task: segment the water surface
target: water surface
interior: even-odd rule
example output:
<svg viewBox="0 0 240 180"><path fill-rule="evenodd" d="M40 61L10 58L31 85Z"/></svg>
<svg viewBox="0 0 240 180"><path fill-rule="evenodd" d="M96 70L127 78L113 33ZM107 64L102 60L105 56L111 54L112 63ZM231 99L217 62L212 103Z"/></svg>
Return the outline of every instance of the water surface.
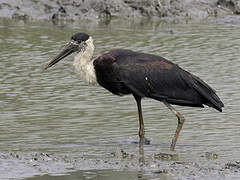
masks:
<svg viewBox="0 0 240 180"><path fill-rule="evenodd" d="M179 156L177 161L186 162L195 162L223 167L226 162L239 161L240 135L239 127L240 85L239 77L240 71L239 55L240 35L240 24L212 23L169 24L161 22L146 22L138 23L114 21L109 24L104 23L94 24L89 23L61 24L56 25L46 22L35 23L0 20L0 47L1 51L0 72L0 152L4 155L12 152L27 155L37 152L51 153L57 156L66 156L81 158L86 162L93 160L119 162L115 165L103 166L75 166L71 170L109 169L126 170L126 172L136 172L140 168L138 164L138 145L131 143L137 140L138 128L138 119L135 101L131 96L118 97L113 95L99 86L90 86L81 80L75 72L72 66L73 55L69 57L47 71L42 71L42 66L59 52L68 41L72 34L78 32L87 32L94 38L95 48L95 57L114 48L126 48L138 51L160 55L176 63L183 68L202 78L215 89L225 105L222 114L210 108L193 108L176 106L177 110L185 116L186 120L178 141L175 154ZM144 147L144 155L148 163L144 173L152 177L152 168L157 169L150 164L155 161L153 155L160 152L169 153L170 142L177 124L177 119L161 102L145 99L143 103L143 111L146 134L152 144ZM121 149L133 155L133 158L122 159ZM2 178L19 177L16 170ZM196 172L197 176L186 173L180 177L203 177ZM217 154L217 158L207 158L206 153ZM40 173L35 169L37 174L51 174L52 172L46 170ZM53 174L64 173L67 168L63 168ZM166 176L171 179L176 177L174 173ZM173 161L163 161L164 165ZM1 174L11 166L4 168ZM127 162L129 168L124 168Z"/></svg>

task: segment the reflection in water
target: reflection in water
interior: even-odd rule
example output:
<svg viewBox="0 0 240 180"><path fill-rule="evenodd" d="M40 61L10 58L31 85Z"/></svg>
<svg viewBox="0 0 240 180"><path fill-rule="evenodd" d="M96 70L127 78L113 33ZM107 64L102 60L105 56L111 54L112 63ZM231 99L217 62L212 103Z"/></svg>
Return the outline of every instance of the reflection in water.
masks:
<svg viewBox="0 0 240 180"><path fill-rule="evenodd" d="M147 179L147 178L142 171L135 171L127 172L107 170L90 170L88 171L79 171L71 173L67 175L59 176L53 176L47 175L31 178L25 179L28 180L70 180L91 179L92 180L112 180L112 179L116 180L131 179L138 180L142 180Z"/></svg>
<svg viewBox="0 0 240 180"><path fill-rule="evenodd" d="M139 155L138 145L129 143L137 139L138 125L136 104L131 96L121 97L114 96L99 86L89 86L80 80L74 72L72 66L73 56L62 62L50 71L42 71L41 66L59 51L73 33L81 31L89 33L94 37L96 49L95 57L113 48L127 48L139 51L160 55L178 64L183 68L200 77L216 89L225 106L223 113L219 113L210 108L201 109L175 106L182 113L186 120L175 151L179 154L179 160L196 160L207 152L218 154L218 161L222 162L238 159L240 143L239 138L239 113L240 98L238 94L240 87L239 75L240 71L239 54L239 25L223 24L170 24L150 22L139 24L128 22L114 21L108 25L103 24L97 25L89 23L66 24L62 26L55 26L49 23L26 23L0 20L0 47L1 51L0 72L0 105L1 109L0 124L0 152L16 151L21 152L51 152L92 159L96 158L103 159L111 158L110 153L123 149L135 155ZM145 161L151 161L151 154L169 151L169 141L176 126L176 119L163 104L146 98L143 102L143 111L146 135L151 141L151 145L144 145L144 154L140 152Z"/></svg>
<svg viewBox="0 0 240 180"><path fill-rule="evenodd" d="M142 138L144 137L140 138L139 143L139 164L142 165L140 164L145 164L144 149L144 138Z"/></svg>

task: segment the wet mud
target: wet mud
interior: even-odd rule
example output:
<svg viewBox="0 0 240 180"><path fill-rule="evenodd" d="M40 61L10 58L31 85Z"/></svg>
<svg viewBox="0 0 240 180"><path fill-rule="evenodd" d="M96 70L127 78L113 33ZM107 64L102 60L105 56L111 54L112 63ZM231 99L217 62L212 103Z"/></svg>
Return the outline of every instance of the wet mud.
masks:
<svg viewBox="0 0 240 180"><path fill-rule="evenodd" d="M32 152L26 153L17 152L1 153L0 156L0 163L2 168L0 168L1 179L20 179L46 175L51 176L57 176L76 172L77 171L89 171L97 169L99 171L104 170L130 172L142 172L143 177L154 178L158 178L163 176L171 179L206 179L210 178L215 179L231 179L231 177L240 177L240 161L224 162L218 159L218 155L216 153L208 152L203 153L196 157L197 160L190 161L181 157L181 153L163 153L163 152L145 155L128 152L125 150L121 149L118 151L110 152L108 156L104 158L99 157L90 158L83 155L60 154L54 153Z"/></svg>
<svg viewBox="0 0 240 180"><path fill-rule="evenodd" d="M225 17L226 15L239 14L240 12L240 5L238 0L203 0L199 1L191 0L155 0L151 1L145 0L93 0L89 1L83 0L79 1L73 0L68 1L64 0L47 0L43 1L29 0L2 0L0 3L0 17L27 20L51 20L56 21L60 20L75 21L86 19L96 21L103 19L111 20L112 18L135 19L169 19L175 21L188 20L192 19L197 20L201 20L216 17Z"/></svg>

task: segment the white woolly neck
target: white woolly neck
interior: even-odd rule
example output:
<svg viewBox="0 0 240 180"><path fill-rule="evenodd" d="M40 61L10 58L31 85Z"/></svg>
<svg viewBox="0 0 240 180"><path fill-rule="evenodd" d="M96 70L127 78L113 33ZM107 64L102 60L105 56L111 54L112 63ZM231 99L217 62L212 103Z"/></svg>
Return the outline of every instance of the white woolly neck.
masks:
<svg viewBox="0 0 240 180"><path fill-rule="evenodd" d="M77 72L80 76L81 79L89 83L96 83L96 78L95 71L93 65L93 61L91 61L92 55L93 57L94 47L93 40L91 36L90 36L88 40L86 42L87 46L86 44L85 50L79 52L74 58L74 62L73 64Z"/></svg>

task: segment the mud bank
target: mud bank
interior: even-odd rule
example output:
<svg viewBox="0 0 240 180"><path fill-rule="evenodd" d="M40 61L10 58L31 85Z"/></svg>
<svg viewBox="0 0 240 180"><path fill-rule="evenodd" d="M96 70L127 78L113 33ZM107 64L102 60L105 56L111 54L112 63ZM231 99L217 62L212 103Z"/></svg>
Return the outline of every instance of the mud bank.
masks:
<svg viewBox="0 0 240 180"><path fill-rule="evenodd" d="M237 161L233 162L221 162L218 158L218 154L207 152L200 154L197 161L190 161L181 159L181 154L175 154L161 153L149 155L142 157L138 155L129 153L121 149L119 152L111 152L108 157L102 158L97 158L89 159L89 157L59 154L38 152L26 153L18 153L14 152L8 153L0 153L0 163L3 168L0 169L1 179L20 179L28 177L47 175L46 174L53 176L58 175L65 175L63 174L79 171L105 170L129 172L142 172L142 176L152 178L158 178L163 176L167 177L185 179L199 179L203 178L208 179L208 178L215 179L228 179L231 177L240 177L240 162Z"/></svg>
<svg viewBox="0 0 240 180"><path fill-rule="evenodd" d="M213 17L223 17L227 15L238 14L240 13L240 4L238 0L203 0L199 1L191 0L155 0L151 1L147 0L93 0L89 1L85 0L47 0L43 1L29 0L2 0L0 3L0 17L28 20L70 20L75 21L85 19L89 19L95 21L104 18L110 19L115 17L129 19L140 19L144 18L157 19L161 18L175 20L188 19L201 20Z"/></svg>

